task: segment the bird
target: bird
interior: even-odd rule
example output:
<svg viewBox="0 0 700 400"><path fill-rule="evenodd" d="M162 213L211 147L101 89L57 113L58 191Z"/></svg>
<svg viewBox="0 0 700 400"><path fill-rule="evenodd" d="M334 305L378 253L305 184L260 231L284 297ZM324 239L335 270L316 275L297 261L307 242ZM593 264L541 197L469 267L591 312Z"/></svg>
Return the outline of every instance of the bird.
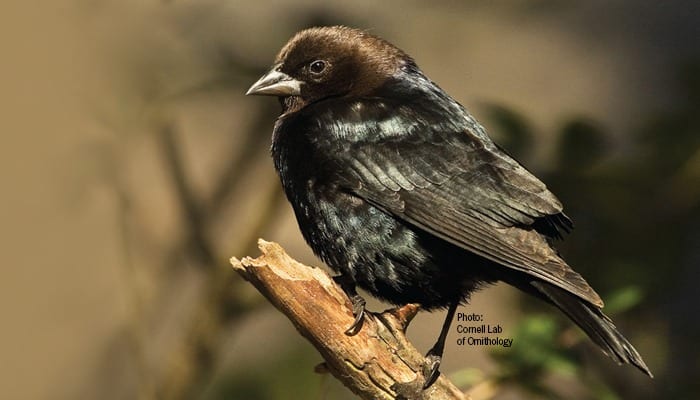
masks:
<svg viewBox="0 0 700 400"><path fill-rule="evenodd" d="M572 270L553 245L574 227L558 198L536 177L490 138L485 129L469 112L423 73L411 56L389 42L366 31L343 26L326 26L305 29L295 34L280 50L271 68L245 94L275 96L283 107L272 131L271 154L287 199L291 204L302 235L315 254L339 275L334 277L351 300L355 319L346 331L349 336L361 329L366 303L357 288L394 305L416 303L426 311L448 310L436 344L427 352L423 369L425 390L439 377L446 338L458 305L468 303L472 292L501 281L558 308L586 333L601 350L619 364L628 363L653 377L639 353L602 311L603 300L577 271Z"/></svg>

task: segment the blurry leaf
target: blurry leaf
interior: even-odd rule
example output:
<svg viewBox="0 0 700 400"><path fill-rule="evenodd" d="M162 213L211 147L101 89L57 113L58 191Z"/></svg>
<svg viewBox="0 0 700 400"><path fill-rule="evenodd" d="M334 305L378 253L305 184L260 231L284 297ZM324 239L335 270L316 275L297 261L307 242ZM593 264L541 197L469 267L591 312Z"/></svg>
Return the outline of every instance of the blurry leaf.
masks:
<svg viewBox="0 0 700 400"><path fill-rule="evenodd" d="M516 376L536 376L547 372L551 372L568 375L575 373L578 367L567 350L560 345L558 339L561 333L561 329L555 321L554 316L541 314L531 316L523 320L517 327L513 335L514 340L512 348L497 348L492 351L493 357L506 369Z"/></svg>
<svg viewBox="0 0 700 400"><path fill-rule="evenodd" d="M592 166L604 156L606 144L605 141L605 132L592 121L585 119L576 119L566 124L562 129L558 152L559 160L559 164L561 168L569 171L584 170Z"/></svg>
<svg viewBox="0 0 700 400"><path fill-rule="evenodd" d="M614 292L605 299L605 312L609 315L619 314L628 310L640 303L643 299L643 295L642 291L639 287L630 285Z"/></svg>
<svg viewBox="0 0 700 400"><path fill-rule="evenodd" d="M486 106L486 112L488 117L492 122L493 131L498 137L498 143L517 159L522 159L527 158L532 149L533 141L533 132L526 118L520 114L503 106L491 104Z"/></svg>
<svg viewBox="0 0 700 400"><path fill-rule="evenodd" d="M474 385L485 379L484 373L480 369L474 368L464 368L450 374L449 378L456 386L461 388L473 386Z"/></svg>
<svg viewBox="0 0 700 400"><path fill-rule="evenodd" d="M603 382L590 382L589 386L591 390L591 394L593 398L601 400L621 400L621 397L609 386Z"/></svg>

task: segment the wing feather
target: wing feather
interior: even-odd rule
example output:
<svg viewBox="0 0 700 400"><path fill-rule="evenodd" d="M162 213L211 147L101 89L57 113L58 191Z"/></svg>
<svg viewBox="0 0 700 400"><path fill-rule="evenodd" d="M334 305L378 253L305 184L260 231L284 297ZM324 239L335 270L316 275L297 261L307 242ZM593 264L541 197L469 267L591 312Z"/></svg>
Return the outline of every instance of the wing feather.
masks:
<svg viewBox="0 0 700 400"><path fill-rule="evenodd" d="M558 286L601 308L602 300L580 275L571 269L550 245L546 237L532 225L544 219L555 229L566 229L570 222L562 212L562 205L546 186L523 167L495 146L488 147L466 133L461 136L453 133L447 137L431 136L429 141L391 139L383 142L355 143L349 152L339 152L338 157L350 157L342 162L352 168L341 169L342 180L348 190L379 208L455 245L509 268L520 271Z"/></svg>

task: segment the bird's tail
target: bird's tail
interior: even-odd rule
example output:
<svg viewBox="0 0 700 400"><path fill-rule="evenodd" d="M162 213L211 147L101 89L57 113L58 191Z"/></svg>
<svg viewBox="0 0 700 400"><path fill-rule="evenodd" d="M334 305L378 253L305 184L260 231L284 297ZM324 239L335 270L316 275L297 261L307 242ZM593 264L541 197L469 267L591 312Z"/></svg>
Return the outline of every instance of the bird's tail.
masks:
<svg viewBox="0 0 700 400"><path fill-rule="evenodd" d="M582 329L602 350L606 354L619 364L626 363L634 365L647 375L654 377L640 355L630 342L617 330L610 318L603 314L601 309L558 287L543 281L529 282L540 294L560 309Z"/></svg>

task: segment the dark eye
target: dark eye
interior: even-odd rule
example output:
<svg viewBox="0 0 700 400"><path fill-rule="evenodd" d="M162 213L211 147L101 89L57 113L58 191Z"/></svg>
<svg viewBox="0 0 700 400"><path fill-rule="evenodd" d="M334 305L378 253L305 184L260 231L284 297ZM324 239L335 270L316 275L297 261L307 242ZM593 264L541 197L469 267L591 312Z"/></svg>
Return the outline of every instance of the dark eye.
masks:
<svg viewBox="0 0 700 400"><path fill-rule="evenodd" d="M326 67L326 62L325 62L321 60L317 60L312 62L309 66L309 68L310 72L314 74L318 74L324 71Z"/></svg>

